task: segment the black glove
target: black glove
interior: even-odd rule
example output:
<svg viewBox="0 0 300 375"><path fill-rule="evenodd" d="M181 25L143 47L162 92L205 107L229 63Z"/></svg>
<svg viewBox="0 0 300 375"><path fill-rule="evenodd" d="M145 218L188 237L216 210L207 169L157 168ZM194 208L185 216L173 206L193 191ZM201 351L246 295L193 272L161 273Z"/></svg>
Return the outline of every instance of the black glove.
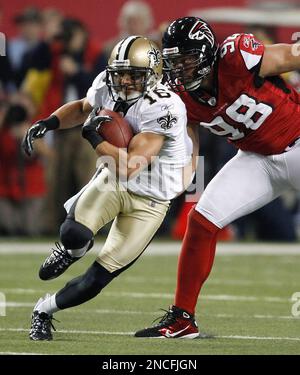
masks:
<svg viewBox="0 0 300 375"><path fill-rule="evenodd" d="M53 115L46 119L40 120L34 124L28 129L24 138L22 142L22 147L25 152L30 157L33 151L33 143L35 139L43 137L47 131L52 130L54 130L58 128L60 123L58 117L54 115Z"/></svg>
<svg viewBox="0 0 300 375"><path fill-rule="evenodd" d="M109 122L113 119L109 116L98 116L97 113L99 109L100 108L94 108L83 125L82 130L82 136L89 141L93 148L95 149L100 143L104 141L104 139L98 132L101 126L103 126L105 122Z"/></svg>

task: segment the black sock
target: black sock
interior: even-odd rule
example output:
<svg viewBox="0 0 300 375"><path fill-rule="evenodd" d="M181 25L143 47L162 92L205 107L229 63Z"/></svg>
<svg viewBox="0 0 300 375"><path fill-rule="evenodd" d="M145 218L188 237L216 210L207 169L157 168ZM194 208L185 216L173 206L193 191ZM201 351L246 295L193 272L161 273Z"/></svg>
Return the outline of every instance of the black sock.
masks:
<svg viewBox="0 0 300 375"><path fill-rule="evenodd" d="M56 293L56 303L59 309L64 309L75 306L79 305L93 298L116 276L108 271L102 266L97 262L95 261L89 269L82 275L73 279L65 285L66 286Z"/></svg>

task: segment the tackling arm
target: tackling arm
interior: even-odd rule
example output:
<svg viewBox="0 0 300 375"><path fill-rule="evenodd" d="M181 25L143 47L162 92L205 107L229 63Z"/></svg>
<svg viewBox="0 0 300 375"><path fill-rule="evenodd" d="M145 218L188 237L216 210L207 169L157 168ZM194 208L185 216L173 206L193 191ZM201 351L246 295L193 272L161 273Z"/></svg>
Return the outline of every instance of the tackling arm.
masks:
<svg viewBox="0 0 300 375"><path fill-rule="evenodd" d="M266 45L263 57L259 75L262 77L278 75L284 73L295 70L300 69L300 44L275 44L273 45Z"/></svg>
<svg viewBox="0 0 300 375"><path fill-rule="evenodd" d="M197 167L197 157L199 154L200 149L199 136L199 127L200 126L189 123L188 122L187 128L187 132L193 143L192 165L192 169L194 173Z"/></svg>
<svg viewBox="0 0 300 375"><path fill-rule="evenodd" d="M145 133L140 133L134 136L129 144L128 151L118 148L111 144L105 141L100 143L96 148L96 151L99 156L109 156L113 158L116 164L117 173L122 176L127 177L128 179L133 177L152 162L151 158L157 156L163 144L165 137L162 135L144 132Z"/></svg>

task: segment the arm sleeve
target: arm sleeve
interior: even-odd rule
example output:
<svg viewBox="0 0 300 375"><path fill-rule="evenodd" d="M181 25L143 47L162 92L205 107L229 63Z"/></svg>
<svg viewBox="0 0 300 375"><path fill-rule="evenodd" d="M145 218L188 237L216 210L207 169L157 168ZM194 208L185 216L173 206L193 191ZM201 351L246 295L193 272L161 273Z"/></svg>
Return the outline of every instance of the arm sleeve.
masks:
<svg viewBox="0 0 300 375"><path fill-rule="evenodd" d="M163 101L159 101L149 106L142 111L141 112L141 132L150 132L166 136L167 137L175 139L180 130L182 126L186 126L186 110L184 105L178 97L172 96L169 100Z"/></svg>

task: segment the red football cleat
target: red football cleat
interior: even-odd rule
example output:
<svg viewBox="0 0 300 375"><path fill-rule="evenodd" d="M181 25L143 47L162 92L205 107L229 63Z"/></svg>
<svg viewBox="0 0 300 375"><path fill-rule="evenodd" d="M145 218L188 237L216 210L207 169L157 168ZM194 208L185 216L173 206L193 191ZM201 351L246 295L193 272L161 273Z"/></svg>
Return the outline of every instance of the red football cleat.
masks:
<svg viewBox="0 0 300 375"><path fill-rule="evenodd" d="M162 318L159 323L149 328L146 328L135 333L135 337L152 338L178 338L193 339L199 336L199 332L197 324L194 318L194 316L179 308L173 305L169 309L166 313Z"/></svg>

